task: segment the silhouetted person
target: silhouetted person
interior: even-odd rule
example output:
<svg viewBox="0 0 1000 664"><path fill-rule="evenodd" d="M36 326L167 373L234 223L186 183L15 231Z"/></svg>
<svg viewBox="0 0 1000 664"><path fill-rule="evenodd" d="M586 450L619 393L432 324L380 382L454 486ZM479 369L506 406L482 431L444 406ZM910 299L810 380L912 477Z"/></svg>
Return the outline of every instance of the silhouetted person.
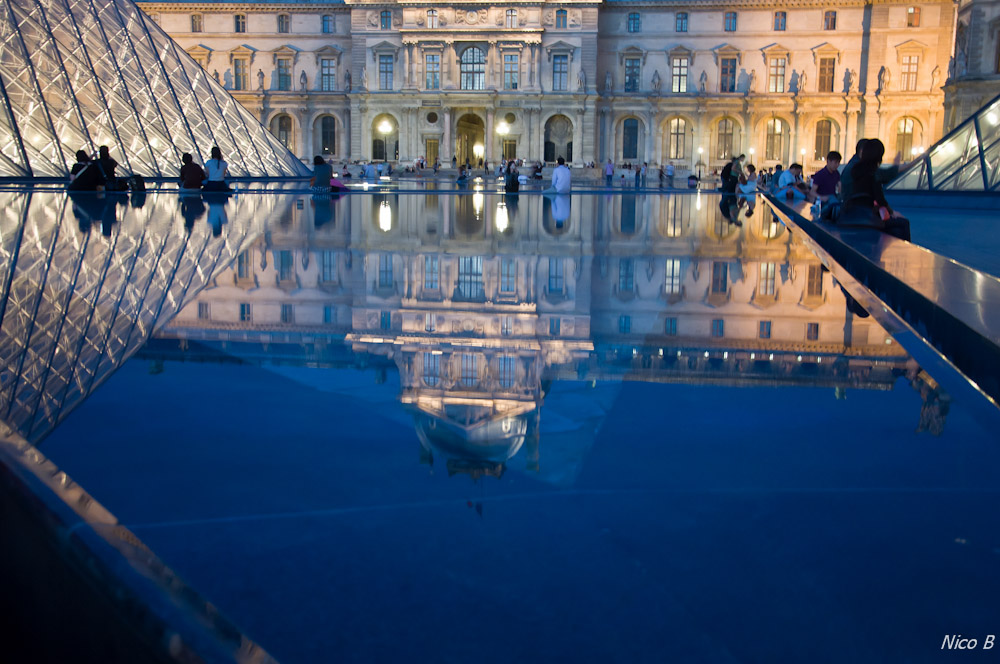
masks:
<svg viewBox="0 0 1000 664"><path fill-rule="evenodd" d="M844 225L873 226L892 236L909 241L911 236L909 221L891 209L884 195L879 169L885 150L883 143L878 138L866 141L859 160L852 168L853 192L850 198L844 201L844 208L838 223Z"/></svg>
<svg viewBox="0 0 1000 664"><path fill-rule="evenodd" d="M199 165L193 162L193 156L189 153L182 154L182 165L180 169L181 189L200 190L206 177L204 169Z"/></svg>
<svg viewBox="0 0 1000 664"><path fill-rule="evenodd" d="M333 178L333 168L331 164L327 164L322 156L316 155L313 161L314 166L312 178L310 180L310 185L315 192L320 193L329 193L331 190L331 182Z"/></svg>
<svg viewBox="0 0 1000 664"><path fill-rule="evenodd" d="M206 212L205 204L200 195L189 195L180 197L180 202L181 214L185 222L185 228L189 231L193 228L196 223Z"/></svg>
<svg viewBox="0 0 1000 664"><path fill-rule="evenodd" d="M77 161L70 170L70 182L68 186L68 191L96 191L104 186L105 179L97 162L91 160L85 151L79 150L76 154Z"/></svg>
<svg viewBox="0 0 1000 664"><path fill-rule="evenodd" d="M117 161L110 157L108 146L99 146L99 152L98 161L103 171L105 178L110 182L114 181L116 177L116 169L118 165Z"/></svg>

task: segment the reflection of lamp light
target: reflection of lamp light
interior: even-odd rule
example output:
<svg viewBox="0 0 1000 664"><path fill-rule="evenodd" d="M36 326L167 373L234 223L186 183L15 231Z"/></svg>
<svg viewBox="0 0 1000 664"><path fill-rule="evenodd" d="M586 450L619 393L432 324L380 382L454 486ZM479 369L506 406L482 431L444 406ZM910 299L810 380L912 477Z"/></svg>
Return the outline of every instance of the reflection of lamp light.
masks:
<svg viewBox="0 0 1000 664"><path fill-rule="evenodd" d="M482 212L484 203L484 197L481 191L478 190L474 192L472 197L474 212L477 219L479 218Z"/></svg>
<svg viewBox="0 0 1000 664"><path fill-rule="evenodd" d="M500 122L496 128L496 132L502 136L506 136L510 131L510 126L505 122Z"/></svg>
<svg viewBox="0 0 1000 664"><path fill-rule="evenodd" d="M701 210L702 206L700 187L697 191L696 196L696 210Z"/></svg>
<svg viewBox="0 0 1000 664"><path fill-rule="evenodd" d="M378 131L383 135L391 133L393 131L393 127L391 123L387 120L383 120L377 127Z"/></svg>
<svg viewBox="0 0 1000 664"><path fill-rule="evenodd" d="M381 201L379 208L378 221L380 230L387 232L392 228L392 212L388 201Z"/></svg>
<svg viewBox="0 0 1000 664"><path fill-rule="evenodd" d="M988 112L986 115L987 120L994 126L998 124L998 116L992 112Z"/></svg>
<svg viewBox="0 0 1000 664"><path fill-rule="evenodd" d="M911 152L914 157L918 156L924 152L924 148L920 146L917 146L912 148Z"/></svg>
<svg viewBox="0 0 1000 664"><path fill-rule="evenodd" d="M478 158L482 158L484 154L485 150L483 145L478 143L473 146L473 151L474 155Z"/></svg>
<svg viewBox="0 0 1000 664"><path fill-rule="evenodd" d="M498 232L503 233L508 228L509 222L507 207L503 201L500 201L497 206L495 221L495 226Z"/></svg>

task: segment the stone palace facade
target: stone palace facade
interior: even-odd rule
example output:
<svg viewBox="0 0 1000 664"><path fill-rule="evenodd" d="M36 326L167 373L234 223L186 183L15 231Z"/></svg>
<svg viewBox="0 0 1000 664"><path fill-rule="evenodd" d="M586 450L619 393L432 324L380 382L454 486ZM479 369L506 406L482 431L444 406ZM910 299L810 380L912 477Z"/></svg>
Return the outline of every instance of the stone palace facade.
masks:
<svg viewBox="0 0 1000 664"><path fill-rule="evenodd" d="M304 161L319 153L338 160L385 160L407 162L419 157L494 162L503 157L553 160L674 163L682 169L715 169L741 151L762 167L801 161L807 170L818 168L829 149L851 154L857 138L879 136L890 153L914 154L940 138L944 122L944 92L955 36L955 5L939 1L861 1L721 2L713 0L650 1L536 0L495 4L373 1L307 2L140 2L140 6Z"/></svg>

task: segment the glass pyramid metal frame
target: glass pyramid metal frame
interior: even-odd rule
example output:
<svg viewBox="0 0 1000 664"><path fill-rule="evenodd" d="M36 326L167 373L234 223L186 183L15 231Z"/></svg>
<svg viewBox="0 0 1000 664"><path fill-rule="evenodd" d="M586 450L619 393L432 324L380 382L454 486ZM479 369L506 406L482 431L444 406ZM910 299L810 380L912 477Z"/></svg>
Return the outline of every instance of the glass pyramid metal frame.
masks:
<svg viewBox="0 0 1000 664"><path fill-rule="evenodd" d="M899 190L956 191L997 191L1000 186L1000 95L984 106L940 140L889 185L888 189Z"/></svg>
<svg viewBox="0 0 1000 664"><path fill-rule="evenodd" d="M94 152L97 146L108 145L124 171L151 177L176 177L182 153L189 152L204 164L212 145L219 146L234 176L275 177L308 175L306 167L130 0L5 0L0 8L0 177L22 178L67 176L78 149Z"/></svg>

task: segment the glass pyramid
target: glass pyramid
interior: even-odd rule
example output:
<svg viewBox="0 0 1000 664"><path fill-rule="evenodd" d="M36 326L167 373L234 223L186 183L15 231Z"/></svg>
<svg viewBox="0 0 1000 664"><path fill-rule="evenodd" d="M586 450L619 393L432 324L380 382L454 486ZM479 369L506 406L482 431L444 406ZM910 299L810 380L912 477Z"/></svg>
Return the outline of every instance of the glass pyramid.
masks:
<svg viewBox="0 0 1000 664"><path fill-rule="evenodd" d="M124 171L151 177L176 177L184 151L204 163L213 144L219 146L234 176L271 177L307 175L307 169L243 107L130 0L14 0L0 8L0 177L67 176L79 149L96 152L96 146L107 145Z"/></svg>
<svg viewBox="0 0 1000 664"><path fill-rule="evenodd" d="M889 185L888 189L899 190L962 191L996 191L1000 185L1000 95L981 108L932 147Z"/></svg>

